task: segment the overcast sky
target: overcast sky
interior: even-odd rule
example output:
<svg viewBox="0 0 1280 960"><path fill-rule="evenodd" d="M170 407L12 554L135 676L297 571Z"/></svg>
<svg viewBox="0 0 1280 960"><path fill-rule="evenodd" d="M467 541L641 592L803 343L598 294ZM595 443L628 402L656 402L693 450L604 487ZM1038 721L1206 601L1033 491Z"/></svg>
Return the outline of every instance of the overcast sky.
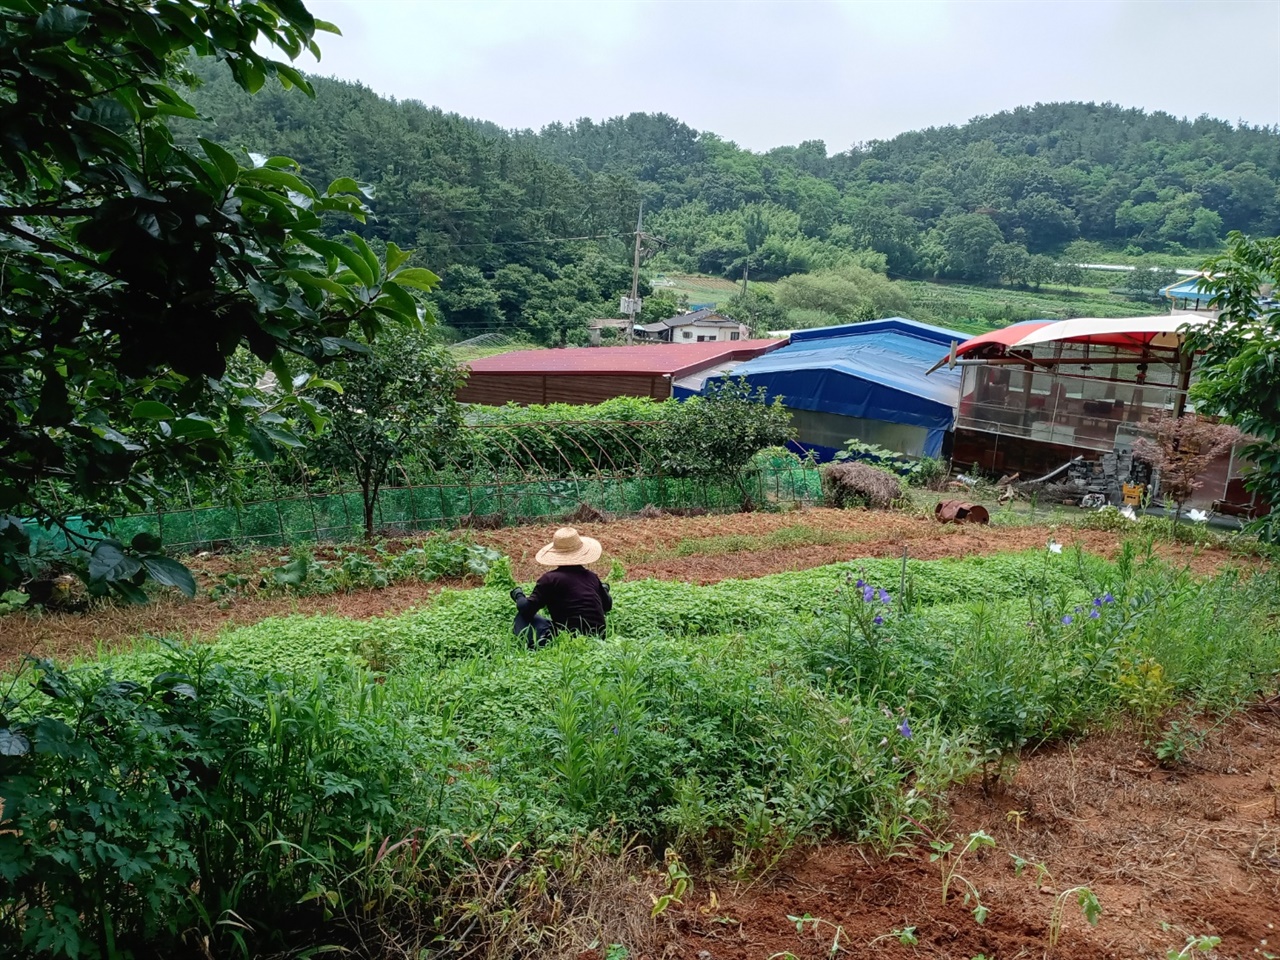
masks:
<svg viewBox="0 0 1280 960"><path fill-rule="evenodd" d="M1192 117L1203 114L1253 124L1280 125L1280 0L890 0L514 0L308 0L313 13L340 26L344 37L320 36L324 60L303 63L304 69L364 83L381 94L423 102L507 127L528 128L584 117L599 119L635 111L664 112L755 150L820 138L834 154L852 144L926 126L949 124L1025 104L1059 100L1105 101Z"/></svg>

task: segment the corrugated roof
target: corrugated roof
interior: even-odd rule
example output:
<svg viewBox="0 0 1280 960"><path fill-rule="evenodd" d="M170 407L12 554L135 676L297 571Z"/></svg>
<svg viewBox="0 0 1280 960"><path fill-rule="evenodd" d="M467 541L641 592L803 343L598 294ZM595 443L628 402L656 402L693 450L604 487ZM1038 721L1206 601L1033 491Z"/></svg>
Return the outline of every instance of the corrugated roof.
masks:
<svg viewBox="0 0 1280 960"><path fill-rule="evenodd" d="M784 345L786 340L763 339L716 342L573 348L516 351L474 360L469 365L472 373L488 375L619 375L682 376L710 365L735 360L747 360Z"/></svg>

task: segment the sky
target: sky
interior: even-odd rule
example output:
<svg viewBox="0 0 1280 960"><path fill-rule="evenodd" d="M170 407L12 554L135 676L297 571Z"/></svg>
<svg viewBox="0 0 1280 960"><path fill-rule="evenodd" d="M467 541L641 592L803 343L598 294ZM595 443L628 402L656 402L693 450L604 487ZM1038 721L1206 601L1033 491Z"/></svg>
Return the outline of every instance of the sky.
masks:
<svg viewBox="0 0 1280 960"><path fill-rule="evenodd" d="M587 117L597 120L633 112L661 112L754 150L823 139L832 154L858 143L1039 102L1084 100L1269 126L1280 124L1280 0L711 0L307 0L309 10L341 28L343 37L321 35L322 62L303 57L303 70L361 82L378 92L522 130Z"/></svg>

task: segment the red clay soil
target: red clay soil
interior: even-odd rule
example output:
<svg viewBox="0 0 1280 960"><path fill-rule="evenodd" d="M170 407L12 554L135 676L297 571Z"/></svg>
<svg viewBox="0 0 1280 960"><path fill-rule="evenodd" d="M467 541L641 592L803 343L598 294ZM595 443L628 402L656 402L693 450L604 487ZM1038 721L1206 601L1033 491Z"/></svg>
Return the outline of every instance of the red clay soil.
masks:
<svg viewBox="0 0 1280 960"><path fill-rule="evenodd" d="M1109 556L1120 550L1121 538L1113 533L1043 526L999 527L940 525L931 518L891 512L814 508L787 512L630 519L580 526L581 532L602 540L606 553L596 568L604 575L615 558L624 565L628 579L657 578L703 584L802 569L862 557L901 556L904 544L914 559L936 559L1042 547L1051 537L1069 546L1078 543L1091 552ZM266 617L290 613L330 613L359 618L399 613L428 601L444 584L400 583L384 589L311 597L243 596L221 604L208 596L208 589L222 575L233 570L256 577L257 569L281 563L279 550L247 555L204 555L188 559L202 592L192 601L171 593L144 607L95 606L85 612L0 617L0 670L11 666L28 653L65 659L140 637L209 638L226 626L256 622ZM536 550L551 539L556 523L471 532L475 539L510 556L518 580L533 581L542 569L532 561ZM714 538L766 535L796 530L835 542L723 552ZM1172 562L1189 565L1196 573L1210 573L1222 565L1250 563L1220 550L1197 551L1166 543L1157 549ZM689 554L681 557L675 551L683 541ZM406 539L391 547L411 545Z"/></svg>
<svg viewBox="0 0 1280 960"><path fill-rule="evenodd" d="M658 578L705 584L731 578L751 578L778 572L800 570L861 557L901 556L904 544L913 558L924 559L970 556L1043 547L1051 537L1069 547L1077 543L1089 552L1112 557L1122 546L1122 537L1115 533L1078 529L1073 527L942 525L931 518L883 511L811 508L783 513L727 514L692 517L662 517L579 525L580 533L598 538L606 548L601 568L607 570L611 558L621 559L629 579ZM745 535L763 535L798 526L849 538L843 542L730 553L673 555L673 548L682 541ZM538 548L550 541L557 523L478 532L476 539L509 555L518 578L534 579L539 569L532 559ZM1196 550L1169 542L1156 547L1171 562L1188 565L1198 574L1209 574L1227 563L1248 562L1219 549Z"/></svg>
<svg viewBox="0 0 1280 960"><path fill-rule="evenodd" d="M707 883L685 900L667 956L723 960L764 960L771 957L828 958L839 927L841 956L968 958L1050 957L1077 960L1163 958L1185 946L1188 937L1211 935L1223 940L1215 952L1196 957L1262 958L1280 953L1280 703L1234 720L1184 766L1172 771L1155 765L1139 736L1109 734L1025 757L1012 780L986 793L977 781L954 793L950 823L941 834L959 849L972 831L985 830L998 845L964 858L957 871L974 884L990 914L980 926L954 883L950 903L942 904L940 868L924 843L888 860L851 845L829 845L798 854L769 880L738 890L727 884L715 889L718 902L712 904ZM1088 885L1102 905L1098 926L1087 924L1073 894L1067 894L1057 947L1048 949L1051 916L1060 893ZM807 915L824 921L799 933L792 918ZM915 927L916 945L902 945L893 932ZM1048 870L1047 875L1029 865L1017 876L1014 855Z"/></svg>

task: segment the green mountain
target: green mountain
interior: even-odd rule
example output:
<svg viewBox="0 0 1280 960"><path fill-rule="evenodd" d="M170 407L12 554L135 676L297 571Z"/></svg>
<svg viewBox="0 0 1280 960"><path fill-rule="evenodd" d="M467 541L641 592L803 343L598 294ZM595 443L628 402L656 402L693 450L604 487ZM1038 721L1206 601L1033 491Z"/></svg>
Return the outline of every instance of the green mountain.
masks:
<svg viewBox="0 0 1280 960"><path fill-rule="evenodd" d="M372 185L374 218L359 232L409 248L446 279L436 299L446 321L463 333L515 330L553 343L573 338L585 317L615 312L617 295L629 288L630 234L643 198L647 231L663 239L658 264L673 270L773 281L791 274L871 267L899 277L1036 284L1053 260L1092 260L1111 251L1181 255L1214 249L1230 229L1266 235L1280 232L1280 131L1202 118L1193 121L1106 104L1057 103L1018 108L959 125L912 132L831 154L820 140L757 154L659 113L551 125L540 131L508 131L413 102L384 99L360 84L315 78L316 98L275 87L249 98L215 68L198 65L203 81L193 100L213 121L213 137L230 146L294 157L317 182L348 174Z"/></svg>

